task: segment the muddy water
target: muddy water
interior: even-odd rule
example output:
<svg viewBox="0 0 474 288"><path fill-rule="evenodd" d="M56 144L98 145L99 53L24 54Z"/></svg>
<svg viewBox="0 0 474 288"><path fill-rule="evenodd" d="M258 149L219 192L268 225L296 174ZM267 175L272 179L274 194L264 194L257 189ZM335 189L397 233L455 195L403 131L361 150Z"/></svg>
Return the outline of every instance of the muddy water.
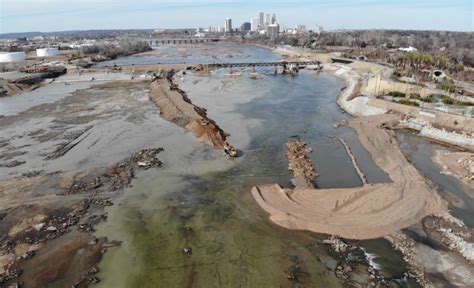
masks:
<svg viewBox="0 0 474 288"><path fill-rule="evenodd" d="M410 159L415 166L437 189L448 201L450 204L449 208L453 216L463 220L466 225L473 229L474 225L474 200L472 196L474 194L474 190L455 177L450 175L441 174L441 168L432 160L432 156L437 149L444 150L448 148L433 143L425 139L419 137L409 132L399 132L398 137L401 143L402 150Z"/></svg>
<svg viewBox="0 0 474 288"><path fill-rule="evenodd" d="M342 137L349 143L361 167L372 183L389 181L388 177L372 163L369 155L358 142L354 131L348 128L333 129L332 124L349 117L341 113L335 102L343 83L329 75L303 72L296 77L266 74L261 80L252 80L245 71L240 77L226 75L228 71L221 70L209 77L186 76L178 77L177 82L195 104L207 107L209 116L231 135L228 140L242 151L243 157L230 161L221 153L194 141L179 143L184 151L169 145L161 157L165 164L165 168L142 172L109 211L109 221L98 228L98 234L125 241L121 248L109 251L100 265L100 287L260 287L297 286L297 282L289 282L286 273L296 264L300 265L299 284L315 287L343 287L332 271L341 260L320 241L327 236L301 231L292 231L280 228L270 223L266 215L254 201L249 192L254 184L276 182L288 187L290 178L283 144L289 139L299 137L313 148L312 159L320 175L315 184L321 187L350 187L362 185L344 149L336 137ZM389 278L400 278L405 270L400 256L391 250L386 241L377 240L361 243L367 251L374 254L374 262L379 263L384 274ZM163 142L183 141L182 129L176 128L176 135L164 136ZM186 247L192 248L192 255L185 255L181 250ZM359 279L366 279L367 275L360 274Z"/></svg>

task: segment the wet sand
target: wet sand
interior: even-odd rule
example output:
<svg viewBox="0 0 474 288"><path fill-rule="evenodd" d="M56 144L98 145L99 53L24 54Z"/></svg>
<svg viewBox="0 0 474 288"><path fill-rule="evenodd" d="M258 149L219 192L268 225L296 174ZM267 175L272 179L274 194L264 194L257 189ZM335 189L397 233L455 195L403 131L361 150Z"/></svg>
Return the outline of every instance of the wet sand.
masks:
<svg viewBox="0 0 474 288"><path fill-rule="evenodd" d="M381 123L398 122L398 116L392 115L384 115L351 120L349 125L356 130L361 142L371 155L375 163L389 175L393 183L385 184L374 184L356 188L344 189L285 189L276 184L255 186L252 190L252 194L263 209L268 212L271 220L277 224L290 229L307 230L335 235L351 239L368 239L381 237L414 224L428 215L447 210L447 204L407 160L398 147L397 142L390 131L380 128Z"/></svg>

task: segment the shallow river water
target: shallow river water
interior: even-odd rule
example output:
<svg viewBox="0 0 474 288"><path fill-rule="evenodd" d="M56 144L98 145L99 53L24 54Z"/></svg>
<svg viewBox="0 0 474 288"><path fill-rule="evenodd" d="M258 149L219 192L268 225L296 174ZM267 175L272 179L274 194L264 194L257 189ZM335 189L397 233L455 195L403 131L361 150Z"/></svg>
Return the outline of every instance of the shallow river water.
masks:
<svg viewBox="0 0 474 288"><path fill-rule="evenodd" d="M299 137L313 149L312 160L319 175L316 185L322 188L359 186L361 183L338 137L344 138L354 152L359 164L371 183L385 182L391 180L371 160L369 155L358 141L355 132L349 128L332 128L334 123L351 117L342 113L336 104L336 98L344 83L330 74L303 71L297 76L274 75L267 70L262 70L263 78L254 81L246 70L239 76L230 76L226 70L219 70L210 76L178 75L176 81L194 103L207 109L209 117L217 122L223 130L230 134L229 141L242 152L242 157L232 160L192 138L176 136L189 133L176 126L176 135L168 135L155 144L166 146L160 157L165 163L163 168L139 173L133 183L108 211L110 220L99 227L97 235L123 240L123 245L106 253L100 265L100 287L289 287L301 285L309 287L342 287L333 270L343 260L320 242L328 236L302 231L291 231L272 224L263 210L257 205L249 192L254 184L275 182L290 188L288 165L285 155L285 141ZM389 243L383 240L359 241L384 276L403 286L409 286L408 282L400 281L406 269L400 254L391 249ZM359 270L355 272L356 281L367 282L367 261L360 261ZM296 265L300 266L299 283L287 280L287 272ZM192 255L186 255L181 251L186 247L192 248ZM265 59L278 59L268 50ZM173 146L173 139L186 142Z"/></svg>

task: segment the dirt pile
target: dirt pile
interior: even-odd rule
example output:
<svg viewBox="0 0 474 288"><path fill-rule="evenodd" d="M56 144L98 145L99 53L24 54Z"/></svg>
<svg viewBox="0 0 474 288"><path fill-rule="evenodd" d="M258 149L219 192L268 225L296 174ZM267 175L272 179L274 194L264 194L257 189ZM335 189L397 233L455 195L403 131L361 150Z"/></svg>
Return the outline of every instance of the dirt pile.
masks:
<svg viewBox="0 0 474 288"><path fill-rule="evenodd" d="M181 90L172 82L173 72L168 72L163 76L155 79L151 85L150 100L155 103L160 110L160 113L163 118L193 132L201 141L208 145L217 149L224 149L226 145L226 136L223 130L212 120L207 117L206 109L193 105L190 99L186 96L185 92Z"/></svg>
<svg viewBox="0 0 474 288"><path fill-rule="evenodd" d="M289 141L286 143L287 151L288 165L288 169L293 171L293 177L292 182L295 187L300 188L314 188L313 182L318 175L314 169L310 159L309 154L312 152L311 149L306 147L306 143L299 141Z"/></svg>
<svg viewBox="0 0 474 288"><path fill-rule="evenodd" d="M384 128L391 125L382 125L386 122L398 121L398 115L382 115L351 120L349 125L357 131L360 141L372 156L375 163L389 175L393 183L369 184L359 187L343 189L285 189L275 184L257 186L252 189L252 193L258 204L270 214L270 219L277 224L290 229L308 230L320 233L325 233L351 239L369 239L381 237L415 224L428 215L445 211L447 207L445 202L408 161L399 148L392 131Z"/></svg>

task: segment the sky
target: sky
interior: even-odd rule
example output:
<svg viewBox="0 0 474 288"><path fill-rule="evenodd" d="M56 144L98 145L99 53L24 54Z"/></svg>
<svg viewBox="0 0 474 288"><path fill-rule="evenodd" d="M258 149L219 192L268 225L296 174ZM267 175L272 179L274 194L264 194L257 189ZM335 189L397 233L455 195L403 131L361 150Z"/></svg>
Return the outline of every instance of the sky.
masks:
<svg viewBox="0 0 474 288"><path fill-rule="evenodd" d="M223 26L225 17L232 18L234 27L239 27L244 22L248 22L260 12L276 14L279 25L290 28L303 23L310 30L321 24L326 30L341 29L395 29L428 30L473 31L474 23L473 0L326 0L296 0L292 1L272 0L150 0L0 0L0 33L39 31L44 32L74 30L103 29L130 29L181 28Z"/></svg>

